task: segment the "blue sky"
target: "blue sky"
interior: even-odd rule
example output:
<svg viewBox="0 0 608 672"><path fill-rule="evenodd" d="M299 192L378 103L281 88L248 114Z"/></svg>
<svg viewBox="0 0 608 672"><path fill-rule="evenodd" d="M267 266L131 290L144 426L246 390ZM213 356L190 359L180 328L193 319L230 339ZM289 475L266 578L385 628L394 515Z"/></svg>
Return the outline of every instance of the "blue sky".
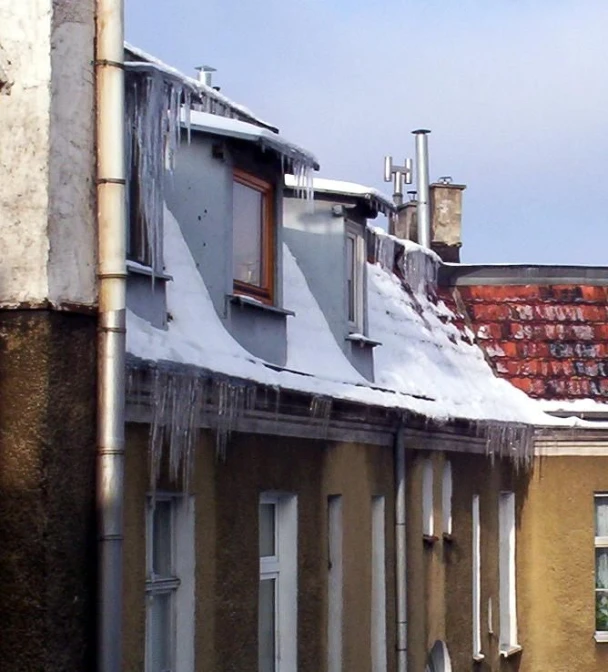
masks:
<svg viewBox="0 0 608 672"><path fill-rule="evenodd" d="M126 0L126 39L188 73L202 63L216 66L215 82L224 93L279 127L286 137L314 152L321 162L321 176L364 183L391 192L382 181L384 153L400 159L415 154L411 129L430 127L431 179L446 175L469 186L464 195L463 260L467 262L518 262L608 265L608 2L604 0L357 0L145 0Z"/></svg>

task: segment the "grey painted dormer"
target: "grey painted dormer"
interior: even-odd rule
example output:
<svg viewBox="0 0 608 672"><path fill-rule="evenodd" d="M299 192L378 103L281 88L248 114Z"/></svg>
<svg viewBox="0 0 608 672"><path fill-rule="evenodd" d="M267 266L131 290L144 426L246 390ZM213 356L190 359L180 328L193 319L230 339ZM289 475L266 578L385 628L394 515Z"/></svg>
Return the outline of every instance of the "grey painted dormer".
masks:
<svg viewBox="0 0 608 672"><path fill-rule="evenodd" d="M205 283L217 313L235 339L253 354L279 366L285 365L287 353L286 317L289 312L284 310L282 302L282 189L283 179L280 157L273 151L263 151L255 144L238 139L212 135L192 129L191 143L183 141L179 150L174 174L168 178L165 192L167 206L179 223L182 233ZM268 248L269 260L272 265L271 285L266 303L256 296L235 288L235 266L233 260L233 232L234 182L235 168L269 184L271 192L268 197L272 207L272 241Z"/></svg>
<svg viewBox="0 0 608 672"><path fill-rule="evenodd" d="M292 189L286 188L283 220L285 240L296 258L337 342L355 368L367 379L373 381L374 377L373 360L373 348L377 343L368 339L367 309L366 219L376 217L378 209L363 196L329 193L317 188L315 183L314 210L308 203L294 197Z"/></svg>

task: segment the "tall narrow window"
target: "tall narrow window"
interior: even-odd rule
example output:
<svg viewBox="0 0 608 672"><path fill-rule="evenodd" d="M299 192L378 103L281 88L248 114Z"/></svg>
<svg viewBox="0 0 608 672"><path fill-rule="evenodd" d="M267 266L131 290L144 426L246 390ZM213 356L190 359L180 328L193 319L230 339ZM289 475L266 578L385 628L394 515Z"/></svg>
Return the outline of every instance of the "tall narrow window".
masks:
<svg viewBox="0 0 608 672"><path fill-rule="evenodd" d="M364 266L365 262L363 237L359 234L354 226L348 226L346 233L346 280L347 302L347 319L351 332L363 333L364 327Z"/></svg>
<svg viewBox="0 0 608 672"><path fill-rule="evenodd" d="M328 672L342 672L342 638L343 616L343 550L342 495L333 495L328 498Z"/></svg>
<svg viewBox="0 0 608 672"><path fill-rule="evenodd" d="M472 621L473 643L473 659L480 662L484 657L481 650L481 557L480 534L481 534L480 521L479 495L474 495L472 502Z"/></svg>
<svg viewBox="0 0 608 672"><path fill-rule="evenodd" d="M372 672L386 672L387 668L386 635L386 584L385 561L385 500L383 496L373 496L372 501L372 606L371 632L372 654Z"/></svg>
<svg viewBox="0 0 608 672"><path fill-rule="evenodd" d="M450 461L446 461L443 468L442 491L442 516L443 532L445 536L452 536L452 471Z"/></svg>
<svg viewBox="0 0 608 672"><path fill-rule="evenodd" d="M271 184L242 171L235 169L233 183L233 245L234 289L237 293L249 295L266 303L272 303L274 292L274 225L273 190Z"/></svg>
<svg viewBox="0 0 608 672"><path fill-rule="evenodd" d="M422 497L423 531L423 535L428 538L432 538L434 534L433 492L433 464L431 459L427 458L423 464Z"/></svg>
<svg viewBox="0 0 608 672"><path fill-rule="evenodd" d="M595 637L597 641L608 641L608 493L595 494L595 624Z"/></svg>
<svg viewBox="0 0 608 672"><path fill-rule="evenodd" d="M269 493L261 496L259 506L259 536L260 578L258 596L258 672L278 672L297 669L297 504L295 496Z"/></svg>
<svg viewBox="0 0 608 672"><path fill-rule="evenodd" d="M516 585L516 556L515 497L513 492L501 492L499 498L499 583L500 611L500 654L505 657L520 650L517 640Z"/></svg>
<svg viewBox="0 0 608 672"><path fill-rule="evenodd" d="M158 494L153 498L148 499L146 515L146 672L168 672L191 669L194 661L194 543L193 502L187 503L183 497Z"/></svg>

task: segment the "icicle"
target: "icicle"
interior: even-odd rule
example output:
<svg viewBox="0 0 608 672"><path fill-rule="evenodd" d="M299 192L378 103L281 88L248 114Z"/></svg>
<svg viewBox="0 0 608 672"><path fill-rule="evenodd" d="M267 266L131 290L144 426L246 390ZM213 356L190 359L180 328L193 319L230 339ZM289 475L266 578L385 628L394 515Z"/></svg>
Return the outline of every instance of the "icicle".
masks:
<svg viewBox="0 0 608 672"><path fill-rule="evenodd" d="M383 235L374 235L374 258L383 268L392 273L394 269L395 261L395 240L391 237Z"/></svg>
<svg viewBox="0 0 608 672"><path fill-rule="evenodd" d="M436 293L438 269L439 265L438 260L423 249L418 247L412 248L405 246L403 255L400 261L400 270L405 281L410 287L414 293L423 293L433 295Z"/></svg>
<svg viewBox="0 0 608 672"><path fill-rule="evenodd" d="M139 191L139 206L144 224L150 262L153 269L160 271L162 259L161 252L163 208L164 202L164 182L167 172L171 173L175 165L175 159L181 138L182 122L186 129L188 141L190 140L190 113L192 106L191 90L175 79L164 77L160 71L151 70L144 73L126 72L126 154L127 166L137 165L137 179ZM128 184L127 195L132 190ZM130 168L126 173L130 179Z"/></svg>
<svg viewBox="0 0 608 672"><path fill-rule="evenodd" d="M329 431L329 427L331 416L333 402L332 398L316 395L311 399L310 410L311 417L321 420L321 424L323 437L327 437Z"/></svg>

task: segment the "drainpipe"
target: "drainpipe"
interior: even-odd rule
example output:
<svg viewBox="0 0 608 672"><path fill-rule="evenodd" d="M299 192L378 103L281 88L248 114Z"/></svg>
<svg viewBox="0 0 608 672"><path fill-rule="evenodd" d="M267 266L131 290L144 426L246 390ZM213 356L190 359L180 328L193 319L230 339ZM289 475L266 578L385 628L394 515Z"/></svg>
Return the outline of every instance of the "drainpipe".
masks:
<svg viewBox="0 0 608 672"><path fill-rule="evenodd" d="M412 132L416 137L416 169L417 191L417 207L418 241L422 247L431 248L431 230L429 196L429 171L428 148L428 136L430 130L420 129Z"/></svg>
<svg viewBox="0 0 608 672"><path fill-rule="evenodd" d="M395 484L396 488L395 509L396 585L397 666L398 672L407 672L407 596L406 573L406 503L405 496L406 484L405 451L404 430L401 426L396 434L395 455Z"/></svg>
<svg viewBox="0 0 608 672"><path fill-rule="evenodd" d="M125 199L124 131L124 0L96 0L96 63L98 250L99 304L98 362L97 501L99 533L98 594L98 672L119 672L122 664L122 587L125 391L126 282L126 222Z"/></svg>

